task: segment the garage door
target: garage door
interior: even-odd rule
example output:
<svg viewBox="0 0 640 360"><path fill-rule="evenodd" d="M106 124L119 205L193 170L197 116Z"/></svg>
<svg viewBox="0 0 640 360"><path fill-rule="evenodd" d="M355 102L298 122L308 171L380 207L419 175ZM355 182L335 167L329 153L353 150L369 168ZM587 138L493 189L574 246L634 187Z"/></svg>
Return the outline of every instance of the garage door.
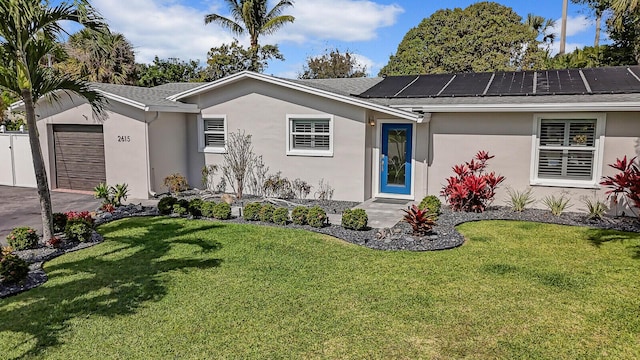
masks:
<svg viewBox="0 0 640 360"><path fill-rule="evenodd" d="M106 182L104 154L104 141L102 125L53 125L57 188L90 191L101 182Z"/></svg>

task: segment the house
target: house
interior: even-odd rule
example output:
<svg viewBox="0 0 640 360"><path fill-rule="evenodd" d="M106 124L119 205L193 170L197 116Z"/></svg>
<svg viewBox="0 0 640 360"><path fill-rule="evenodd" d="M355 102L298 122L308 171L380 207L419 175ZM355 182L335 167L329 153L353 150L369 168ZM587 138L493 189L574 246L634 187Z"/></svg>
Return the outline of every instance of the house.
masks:
<svg viewBox="0 0 640 360"><path fill-rule="evenodd" d="M250 72L243 72L209 83L168 84L152 88L102 84L94 84L109 101L108 117L103 123L93 119L89 105L73 97L62 99L60 104L37 104L38 128L52 188L90 190L99 182L130 184L131 197L144 198L167 191L161 181L172 172L184 174L192 186L199 186L202 166L222 163L229 134L240 129L251 135L255 153L262 156L266 165L290 179L300 178L313 185L322 179L335 189L334 199L356 201L377 197L419 200L427 194L439 194L453 165L468 161L480 149L495 155L488 167L507 177L496 200L503 201L506 186L519 190L532 186L537 198L566 191L576 200L582 196L604 195L604 191L598 184L602 176L614 173L606 165L625 155L633 157L640 153L640 66L589 69L406 76L368 78L311 80L286 79Z"/></svg>

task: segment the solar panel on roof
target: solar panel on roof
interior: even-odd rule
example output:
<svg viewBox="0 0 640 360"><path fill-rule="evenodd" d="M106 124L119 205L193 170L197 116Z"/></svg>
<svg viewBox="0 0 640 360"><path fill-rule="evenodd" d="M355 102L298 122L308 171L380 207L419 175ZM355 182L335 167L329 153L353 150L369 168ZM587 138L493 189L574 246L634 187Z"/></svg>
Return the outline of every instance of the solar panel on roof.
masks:
<svg viewBox="0 0 640 360"><path fill-rule="evenodd" d="M524 95L533 93L533 88L534 72L498 72L485 95Z"/></svg>
<svg viewBox="0 0 640 360"><path fill-rule="evenodd" d="M588 92L588 91L578 69L573 69L569 70L556 70L538 71L536 78L536 89L535 94L539 95L558 94L583 94Z"/></svg>
<svg viewBox="0 0 640 360"><path fill-rule="evenodd" d="M590 86L593 93L612 93L637 92L640 90L640 82L628 71L626 67L614 67L610 68L604 68L584 69L583 72Z"/></svg>
<svg viewBox="0 0 640 360"><path fill-rule="evenodd" d="M449 74L436 74L432 75L421 75L418 79L396 96L400 97L432 97L437 95L452 78L455 75Z"/></svg>
<svg viewBox="0 0 640 360"><path fill-rule="evenodd" d="M417 78L416 74L411 76L394 76L385 78L380 82L358 96L365 97L370 97L377 98L392 97Z"/></svg>
<svg viewBox="0 0 640 360"><path fill-rule="evenodd" d="M493 75L493 73L465 73L461 74L457 74L455 78L439 95L443 97L450 96L475 96L483 94Z"/></svg>

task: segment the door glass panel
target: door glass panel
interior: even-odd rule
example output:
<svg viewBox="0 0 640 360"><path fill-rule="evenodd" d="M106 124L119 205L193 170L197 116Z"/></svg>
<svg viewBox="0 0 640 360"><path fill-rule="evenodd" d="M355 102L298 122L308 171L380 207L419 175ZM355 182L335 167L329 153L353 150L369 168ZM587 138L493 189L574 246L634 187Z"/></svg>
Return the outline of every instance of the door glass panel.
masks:
<svg viewBox="0 0 640 360"><path fill-rule="evenodd" d="M406 161L407 129L395 129L389 131L387 147L388 151L388 159L387 184L392 185L405 185Z"/></svg>

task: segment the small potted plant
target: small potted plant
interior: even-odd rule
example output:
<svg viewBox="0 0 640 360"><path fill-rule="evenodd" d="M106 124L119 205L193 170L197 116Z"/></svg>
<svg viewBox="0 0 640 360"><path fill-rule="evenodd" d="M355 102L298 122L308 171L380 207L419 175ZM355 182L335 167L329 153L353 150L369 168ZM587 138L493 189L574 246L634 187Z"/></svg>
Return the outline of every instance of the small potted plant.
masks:
<svg viewBox="0 0 640 360"><path fill-rule="evenodd" d="M586 146L588 138L587 139L587 135L583 134L578 134L573 137L573 141L575 145L580 146Z"/></svg>

